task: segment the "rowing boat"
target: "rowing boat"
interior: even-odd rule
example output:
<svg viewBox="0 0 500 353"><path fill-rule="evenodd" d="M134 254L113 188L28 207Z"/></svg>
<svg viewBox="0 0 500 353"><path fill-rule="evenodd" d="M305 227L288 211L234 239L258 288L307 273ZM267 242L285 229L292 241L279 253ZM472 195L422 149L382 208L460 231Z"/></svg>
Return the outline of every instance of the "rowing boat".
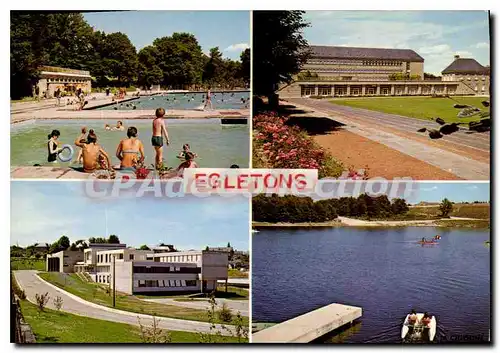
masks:
<svg viewBox="0 0 500 353"><path fill-rule="evenodd" d="M424 329L423 325L419 324L414 325L410 325L408 321L409 317L409 313L405 319L403 325L401 333L401 339L407 339L410 337L405 337L409 334L410 328L413 328L412 338L420 338ZM429 340L431 343L434 339L436 334L437 322L435 316L432 316L431 321L428 327L429 329ZM417 313L417 322L419 323L423 317L424 313Z"/></svg>

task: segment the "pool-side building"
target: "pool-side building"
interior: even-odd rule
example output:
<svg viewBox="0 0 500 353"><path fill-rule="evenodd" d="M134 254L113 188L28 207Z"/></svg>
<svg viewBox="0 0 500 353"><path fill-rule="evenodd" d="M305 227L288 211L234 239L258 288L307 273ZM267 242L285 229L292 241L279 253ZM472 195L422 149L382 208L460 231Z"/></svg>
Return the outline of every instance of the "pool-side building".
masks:
<svg viewBox="0 0 500 353"><path fill-rule="evenodd" d="M474 59L472 58L462 58L458 55L455 55L453 62L442 71L443 81L458 81L474 90L475 94L490 95L490 66L483 66Z"/></svg>
<svg viewBox="0 0 500 353"><path fill-rule="evenodd" d="M91 92L91 76L89 71L79 70L50 66L43 66L39 68L40 72L40 77L36 85L38 88L38 94L40 97L44 96L45 91L48 98L54 97L54 93L59 87L61 91L69 92L73 92L80 88L85 92Z"/></svg>
<svg viewBox="0 0 500 353"><path fill-rule="evenodd" d="M127 294L142 293L193 292L209 292L216 289L218 279L228 281L228 257L226 253L210 251L158 252L151 250L139 250L132 248L127 248L125 244L90 244L88 249L81 251L62 251L47 256L46 270L51 271L69 273L83 273L96 282L113 286L113 266L114 268L116 290Z"/></svg>
<svg viewBox="0 0 500 353"><path fill-rule="evenodd" d="M312 54L292 83L280 86L277 92L281 98L291 98L312 96L325 97L391 96L471 95L480 94L462 80L448 79L424 79L424 58L411 49L360 48L354 47L324 46L312 45L308 48Z"/></svg>

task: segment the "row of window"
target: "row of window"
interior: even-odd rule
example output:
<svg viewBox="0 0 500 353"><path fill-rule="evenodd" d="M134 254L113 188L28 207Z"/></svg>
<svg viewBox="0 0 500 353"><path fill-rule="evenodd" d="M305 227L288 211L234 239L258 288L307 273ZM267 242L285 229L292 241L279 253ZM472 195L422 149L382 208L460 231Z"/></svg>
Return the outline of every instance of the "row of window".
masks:
<svg viewBox="0 0 500 353"><path fill-rule="evenodd" d="M400 66L404 63L402 61L384 60L361 60L363 61L357 60L333 60L335 59L325 60L312 59L307 61L307 64L320 64L324 65L324 64L347 65L352 65L375 66Z"/></svg>
<svg viewBox="0 0 500 353"><path fill-rule="evenodd" d="M322 96L331 96L333 87L336 96L347 95L347 87L319 86L317 95ZM408 87L406 94L404 87L395 87L394 92L395 95L404 95L402 94L416 95L420 93L418 87ZM301 96L311 96L316 95L315 86L301 86ZM351 87L349 91L349 95L355 96L363 94L362 88L356 87ZM366 87L364 94L366 95L376 95L378 90L374 87ZM391 94L391 89L387 87L381 87L379 91L381 95L387 95ZM431 87L427 86L422 86L420 94L430 94L432 91ZM437 86L433 89L435 93L443 93L445 88L441 86ZM446 92L452 94L456 92L456 87L448 87Z"/></svg>
<svg viewBox="0 0 500 353"><path fill-rule="evenodd" d="M87 83L88 81L89 80L77 79L72 79L54 78L49 78L48 77L47 82L52 83L73 83Z"/></svg>
<svg viewBox="0 0 500 353"><path fill-rule="evenodd" d="M201 268L197 267L174 267L170 266L170 267L148 266L134 266L133 269L133 273L184 273L197 274L201 273Z"/></svg>
<svg viewBox="0 0 500 353"><path fill-rule="evenodd" d="M188 263L186 262L197 262L201 260L201 255L169 255L171 256L157 257L155 257L155 262L157 258L161 259L160 260L156 262L182 262Z"/></svg>
<svg viewBox="0 0 500 353"><path fill-rule="evenodd" d="M96 275L96 282L101 283L110 283L110 275Z"/></svg>
<svg viewBox="0 0 500 353"><path fill-rule="evenodd" d="M117 260L123 260L124 258L124 254L122 253L115 254L111 254L105 253L107 254L98 254L97 257L98 257L97 262L100 263L108 263L112 262L113 255L114 256L115 256ZM129 254L129 260L134 260L134 254Z"/></svg>
<svg viewBox="0 0 500 353"><path fill-rule="evenodd" d="M387 74L401 72L401 70L399 69L385 69L353 68L349 69L343 68L307 68L307 71L314 72L318 72L341 73L362 73L380 73Z"/></svg>
<svg viewBox="0 0 500 353"><path fill-rule="evenodd" d="M195 280L135 280L134 283L134 287L196 287L197 285L197 281Z"/></svg>

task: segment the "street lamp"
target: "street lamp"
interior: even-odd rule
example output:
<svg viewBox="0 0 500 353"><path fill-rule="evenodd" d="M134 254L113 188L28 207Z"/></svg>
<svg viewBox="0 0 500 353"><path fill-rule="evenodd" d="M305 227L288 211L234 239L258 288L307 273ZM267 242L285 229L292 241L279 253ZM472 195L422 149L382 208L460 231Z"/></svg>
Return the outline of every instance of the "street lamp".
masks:
<svg viewBox="0 0 500 353"><path fill-rule="evenodd" d="M113 285L112 292L112 298L113 296L112 303L113 307L115 307L116 299L116 293L115 286L116 282L115 280L115 276L116 254L113 254L113 259L112 263L113 267L112 272L112 287Z"/></svg>

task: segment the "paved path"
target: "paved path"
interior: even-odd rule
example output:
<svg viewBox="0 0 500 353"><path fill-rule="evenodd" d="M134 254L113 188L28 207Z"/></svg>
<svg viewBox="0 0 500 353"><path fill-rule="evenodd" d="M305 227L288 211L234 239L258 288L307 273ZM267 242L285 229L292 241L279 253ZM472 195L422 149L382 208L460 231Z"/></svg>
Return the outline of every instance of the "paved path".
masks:
<svg viewBox="0 0 500 353"><path fill-rule="evenodd" d="M36 304L35 294L49 292L50 299L47 305L48 308L54 309L53 300L56 296L60 296L63 300L63 305L61 310L73 314L103 320L134 325L138 326L138 316L143 325L151 325L153 316L127 312L106 307L86 301L51 284L43 280L35 274L39 271L29 270L23 270L19 271L14 271L15 278L20 287L24 290L28 300ZM159 325L162 329L193 332L202 332L209 333L210 323L161 317L156 318L160 320ZM221 332L227 336L226 331Z"/></svg>
<svg viewBox="0 0 500 353"><path fill-rule="evenodd" d="M423 137L416 132L417 129L426 126L435 128L432 122L382 113L336 105L323 100L299 98L289 98L287 101L306 111L312 109L315 116L328 118L345 124L344 129L380 143L393 149L451 173L462 179L473 180L489 180L490 175L489 154L489 133L483 134L468 134L464 131L460 131L452 135L446 136L443 147L434 143L427 137ZM469 149L469 154L465 155L456 153L451 151L459 151L463 149ZM475 152L483 158L473 158ZM440 140L440 144L444 143Z"/></svg>
<svg viewBox="0 0 500 353"><path fill-rule="evenodd" d="M202 310L206 310L210 308L209 300L201 300L179 301L169 298L157 298L153 299L141 299L145 301L178 306L196 309ZM232 300L221 298L216 298L216 301L219 308L225 303L233 312L234 315L239 311L242 316L249 316L249 300Z"/></svg>

